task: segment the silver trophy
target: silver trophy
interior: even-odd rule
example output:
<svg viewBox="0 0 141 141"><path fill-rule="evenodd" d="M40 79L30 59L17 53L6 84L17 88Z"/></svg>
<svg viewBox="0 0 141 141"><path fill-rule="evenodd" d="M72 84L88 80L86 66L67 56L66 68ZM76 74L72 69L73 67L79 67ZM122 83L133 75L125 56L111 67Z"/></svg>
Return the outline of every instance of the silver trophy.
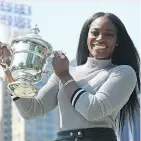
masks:
<svg viewBox="0 0 141 141"><path fill-rule="evenodd" d="M36 25L36 27L32 29L31 30L31 31L25 35L23 36L18 37L12 41L9 47L9 49L12 53L11 62L9 68L10 71L12 76L15 80L15 82L9 83L8 86L8 90L15 96L25 98L29 98L33 97L37 95L37 90L34 84L35 84L41 80L42 78L42 74L45 73L46 73L49 77L52 73L52 68L49 69L45 72L45 66L50 62L53 51L52 46L47 42L43 40L39 34L40 31L39 30Z"/></svg>

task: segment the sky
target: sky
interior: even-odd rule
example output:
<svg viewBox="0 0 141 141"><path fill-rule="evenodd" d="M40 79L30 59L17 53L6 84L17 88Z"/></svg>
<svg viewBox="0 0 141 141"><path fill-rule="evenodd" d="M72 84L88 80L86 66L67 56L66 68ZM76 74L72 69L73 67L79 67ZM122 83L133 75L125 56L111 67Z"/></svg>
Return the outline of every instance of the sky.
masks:
<svg viewBox="0 0 141 141"><path fill-rule="evenodd" d="M93 14L97 12L108 12L113 13L119 17L121 19L125 26L128 32L140 53L141 55L141 51L140 46L141 45L140 38L140 4L139 0L92 0L74 0L40 0L28 0L28 3L26 0L23 2L30 4L32 7L32 26L34 27L35 24L37 24L40 30L40 34L44 40L45 40L51 44L53 48L53 50L61 50L66 53L67 57L71 60L75 59L78 42L81 29L86 19L90 17Z"/></svg>

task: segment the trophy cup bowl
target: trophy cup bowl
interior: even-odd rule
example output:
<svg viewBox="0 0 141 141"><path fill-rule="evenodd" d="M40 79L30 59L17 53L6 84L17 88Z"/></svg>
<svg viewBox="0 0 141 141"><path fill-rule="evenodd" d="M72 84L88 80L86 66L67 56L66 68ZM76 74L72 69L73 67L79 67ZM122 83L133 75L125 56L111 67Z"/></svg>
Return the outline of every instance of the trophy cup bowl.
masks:
<svg viewBox="0 0 141 141"><path fill-rule="evenodd" d="M10 71L12 76L15 80L15 82L9 83L7 87L11 94L18 97L27 98L31 98L36 96L37 94L37 90L34 85L42 79L42 74L43 74L45 70L45 66L49 63L51 59L51 55L53 52L52 46L47 42L42 39L40 35L39 37L39 29L36 27L35 27L28 33L26 35L15 38L11 43L9 47L9 49L12 53L11 62L9 68ZM48 76L49 77L52 73L52 68L48 69L46 73Z"/></svg>

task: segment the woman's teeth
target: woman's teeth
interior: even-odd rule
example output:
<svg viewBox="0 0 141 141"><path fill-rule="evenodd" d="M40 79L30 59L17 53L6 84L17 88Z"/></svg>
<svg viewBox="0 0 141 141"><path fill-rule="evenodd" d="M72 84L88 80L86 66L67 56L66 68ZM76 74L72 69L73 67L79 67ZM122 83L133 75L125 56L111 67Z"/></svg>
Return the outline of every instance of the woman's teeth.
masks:
<svg viewBox="0 0 141 141"><path fill-rule="evenodd" d="M95 49L103 49L107 48L106 45L93 45L92 48Z"/></svg>
<svg viewBox="0 0 141 141"><path fill-rule="evenodd" d="M93 47L96 49L105 49L107 47L105 46L97 46L97 45Z"/></svg>

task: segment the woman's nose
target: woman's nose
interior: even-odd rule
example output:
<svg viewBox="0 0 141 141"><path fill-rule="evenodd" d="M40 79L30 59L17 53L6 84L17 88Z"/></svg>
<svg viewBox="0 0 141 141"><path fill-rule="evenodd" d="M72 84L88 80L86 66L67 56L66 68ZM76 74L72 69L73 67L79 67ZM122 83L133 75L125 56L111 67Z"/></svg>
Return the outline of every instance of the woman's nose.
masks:
<svg viewBox="0 0 141 141"><path fill-rule="evenodd" d="M103 41L104 39L103 35L101 34L99 34L96 39L98 41Z"/></svg>

